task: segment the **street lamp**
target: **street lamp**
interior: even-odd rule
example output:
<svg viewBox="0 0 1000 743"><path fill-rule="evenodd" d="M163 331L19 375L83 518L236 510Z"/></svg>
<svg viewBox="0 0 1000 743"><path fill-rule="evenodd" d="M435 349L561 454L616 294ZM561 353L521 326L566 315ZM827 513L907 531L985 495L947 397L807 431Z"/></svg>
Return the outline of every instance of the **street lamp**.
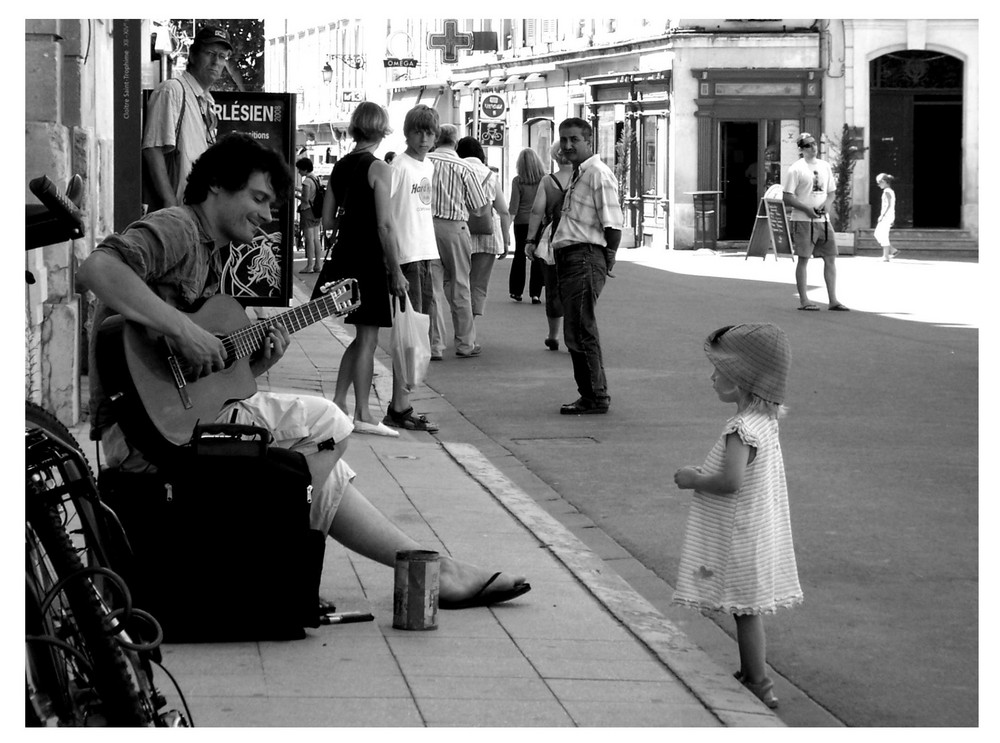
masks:
<svg viewBox="0 0 1000 743"><path fill-rule="evenodd" d="M333 69L328 60L324 65L322 69L322 78L324 83L328 84L332 81L333 75Z"/></svg>

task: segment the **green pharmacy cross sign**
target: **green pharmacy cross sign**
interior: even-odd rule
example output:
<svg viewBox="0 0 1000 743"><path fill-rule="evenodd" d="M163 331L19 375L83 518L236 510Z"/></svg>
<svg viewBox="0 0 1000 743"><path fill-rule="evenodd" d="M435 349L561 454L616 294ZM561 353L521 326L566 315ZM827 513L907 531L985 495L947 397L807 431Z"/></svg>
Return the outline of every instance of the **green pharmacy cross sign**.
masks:
<svg viewBox="0 0 1000 743"><path fill-rule="evenodd" d="M450 64L458 63L458 49L474 49L474 34L458 32L458 21L454 19L448 19L443 22L444 33L428 33L427 46L430 50L440 49L442 53L442 62Z"/></svg>

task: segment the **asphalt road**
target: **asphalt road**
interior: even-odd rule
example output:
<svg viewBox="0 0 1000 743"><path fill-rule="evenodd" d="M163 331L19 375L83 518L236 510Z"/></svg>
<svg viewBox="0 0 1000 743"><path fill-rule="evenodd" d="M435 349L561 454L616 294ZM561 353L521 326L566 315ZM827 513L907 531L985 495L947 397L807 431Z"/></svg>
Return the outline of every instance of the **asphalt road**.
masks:
<svg viewBox="0 0 1000 743"><path fill-rule="evenodd" d="M743 321L772 321L786 330L794 352L787 415L781 432L804 605L767 618L769 663L798 692L778 712L791 725L908 726L966 726L978 724L978 393L977 264L841 258L839 297L854 313L798 312L790 259L765 260L642 249L625 251L599 303L599 322L613 405L609 416L560 417L558 406L576 398L569 356L544 349L545 322L542 307L507 299L508 260L496 263L487 315L479 320L481 357L459 361L450 348L443 362L433 362L428 382L471 423L626 550L668 588L676 574L689 496L673 486L672 473L683 464L700 464L732 410L717 400L710 385L711 368L701 348L705 336L716 327ZM696 612L680 612L694 639L730 661L736 644L712 626L723 642L713 638ZM825 307L825 291L818 286L810 297ZM731 617L717 621L727 635L734 633ZM821 267L814 265L809 278L821 284Z"/></svg>

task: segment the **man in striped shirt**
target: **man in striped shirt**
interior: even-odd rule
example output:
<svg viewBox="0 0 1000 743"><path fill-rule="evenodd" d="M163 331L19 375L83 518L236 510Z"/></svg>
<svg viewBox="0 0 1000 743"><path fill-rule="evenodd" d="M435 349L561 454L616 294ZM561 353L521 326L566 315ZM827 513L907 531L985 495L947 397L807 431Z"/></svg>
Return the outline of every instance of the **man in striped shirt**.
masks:
<svg viewBox="0 0 1000 743"><path fill-rule="evenodd" d="M561 151L574 167L573 177L564 199L560 221L552 242L560 297L564 310L564 338L572 360L575 379L580 398L562 406L559 413L570 415L607 413L610 403L596 318L596 303L614 263L623 224L623 214L619 203L616 179L612 171L593 151L592 126L580 118L569 118L559 125Z"/></svg>
<svg viewBox="0 0 1000 743"><path fill-rule="evenodd" d="M482 348L477 342L472 307L470 281L472 242L467 222L470 214L480 214L490 208L489 201L470 165L459 158L455 150L459 132L455 125L443 124L440 128L435 150L428 155L434 166L432 185L432 207L435 235L444 272L444 292L451 309L455 333L456 357L468 358L480 355Z"/></svg>

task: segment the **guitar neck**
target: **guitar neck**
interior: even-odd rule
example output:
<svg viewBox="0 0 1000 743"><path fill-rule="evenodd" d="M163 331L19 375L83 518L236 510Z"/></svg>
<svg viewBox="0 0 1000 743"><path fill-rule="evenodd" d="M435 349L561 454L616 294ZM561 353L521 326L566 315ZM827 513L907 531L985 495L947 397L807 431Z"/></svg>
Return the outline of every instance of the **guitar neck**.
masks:
<svg viewBox="0 0 1000 743"><path fill-rule="evenodd" d="M341 301L347 291L338 287L326 294L305 304L288 310L264 320L255 322L222 338L223 344L230 358L246 358L258 350L267 336L269 327L280 324L291 334L333 314L349 311L355 305Z"/></svg>

